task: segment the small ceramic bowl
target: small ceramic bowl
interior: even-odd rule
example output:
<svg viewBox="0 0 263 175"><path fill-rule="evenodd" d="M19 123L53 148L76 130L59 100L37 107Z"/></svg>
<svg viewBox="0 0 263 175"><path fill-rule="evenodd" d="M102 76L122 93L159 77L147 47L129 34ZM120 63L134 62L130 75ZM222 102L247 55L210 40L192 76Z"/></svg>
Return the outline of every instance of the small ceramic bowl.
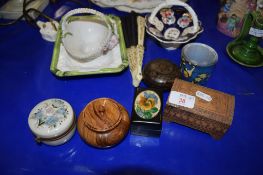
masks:
<svg viewBox="0 0 263 175"><path fill-rule="evenodd" d="M114 35L109 21L107 20L105 15L99 12L92 9L83 8L79 8L68 12L62 19L61 23L62 31L62 42L65 48L69 55L70 55L77 60L81 62L84 62L92 60L100 56L105 53L109 50L109 46ZM73 15L79 14L83 14L83 13L87 14L92 14L88 20L82 20L76 16L73 19Z"/></svg>
<svg viewBox="0 0 263 175"><path fill-rule="evenodd" d="M60 145L64 143L70 139L74 134L76 127L76 119L72 108L69 103L61 99L50 99L43 101L36 105L32 110L29 115L28 122L30 128L32 132L35 136L35 140L39 143L42 142L48 145L57 146L55 145Z"/></svg>
<svg viewBox="0 0 263 175"><path fill-rule="evenodd" d="M146 32L155 39L165 48L169 50L173 50L178 48L182 44L186 43L195 38L200 34L203 30L201 23L198 19L196 14L192 8L187 4L178 0L167 0L162 3L155 8L150 15L146 15Z"/></svg>

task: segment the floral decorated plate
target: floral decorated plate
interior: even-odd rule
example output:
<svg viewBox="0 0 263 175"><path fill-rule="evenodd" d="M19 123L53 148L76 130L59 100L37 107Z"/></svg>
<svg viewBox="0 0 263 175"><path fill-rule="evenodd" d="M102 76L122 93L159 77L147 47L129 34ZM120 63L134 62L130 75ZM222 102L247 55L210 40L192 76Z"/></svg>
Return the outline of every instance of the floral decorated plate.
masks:
<svg viewBox="0 0 263 175"><path fill-rule="evenodd" d="M148 13L152 11L156 6L163 2L163 0L91 0L93 3L99 6L104 7L113 7L121 11L128 12L134 11L138 13ZM188 0L182 0L181 1L185 2Z"/></svg>

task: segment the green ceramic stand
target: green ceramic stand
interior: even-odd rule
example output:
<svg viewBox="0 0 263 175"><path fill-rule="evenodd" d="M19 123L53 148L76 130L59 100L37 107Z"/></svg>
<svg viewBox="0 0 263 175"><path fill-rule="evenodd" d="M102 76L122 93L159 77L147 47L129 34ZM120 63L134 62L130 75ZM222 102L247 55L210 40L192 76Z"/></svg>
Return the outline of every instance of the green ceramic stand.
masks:
<svg viewBox="0 0 263 175"><path fill-rule="evenodd" d="M250 30L252 27L252 30L262 32L263 28L263 17L259 12L255 11L246 15L245 18L243 26L240 34L234 41L230 42L227 46L227 52L231 59L240 64L244 66L251 67L259 67L263 66L263 50L259 45L260 37L254 35L250 35Z"/></svg>

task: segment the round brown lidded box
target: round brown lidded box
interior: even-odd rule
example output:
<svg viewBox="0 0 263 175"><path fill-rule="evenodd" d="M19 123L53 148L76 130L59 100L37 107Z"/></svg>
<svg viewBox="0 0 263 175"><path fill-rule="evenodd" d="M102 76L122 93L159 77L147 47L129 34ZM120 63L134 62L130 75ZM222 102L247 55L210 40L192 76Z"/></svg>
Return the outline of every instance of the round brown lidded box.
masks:
<svg viewBox="0 0 263 175"><path fill-rule="evenodd" d="M124 137L128 131L130 125L130 121L128 113L124 107L117 102L112 99L108 98L99 98L89 102L79 115L77 125L78 131L82 139L87 143L95 147L104 148L113 146L120 142Z"/></svg>
<svg viewBox="0 0 263 175"><path fill-rule="evenodd" d="M143 81L150 87L157 88L163 90L170 90L173 84L175 78L181 78L181 76L180 69L173 63L169 60L165 59L154 59L154 60L145 65L143 71Z"/></svg>

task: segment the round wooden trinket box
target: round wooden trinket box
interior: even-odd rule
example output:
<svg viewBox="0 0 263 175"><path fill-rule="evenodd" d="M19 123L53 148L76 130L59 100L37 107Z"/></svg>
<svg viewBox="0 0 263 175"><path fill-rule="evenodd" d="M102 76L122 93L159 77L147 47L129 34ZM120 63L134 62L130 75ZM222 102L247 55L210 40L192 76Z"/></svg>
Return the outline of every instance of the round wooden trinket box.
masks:
<svg viewBox="0 0 263 175"><path fill-rule="evenodd" d="M87 143L95 147L102 148L106 148L115 145L121 141L124 137L128 131L130 124L130 120L127 112L125 108L117 102L109 98L99 98L89 102L80 114L78 119L77 126L80 135L83 140Z"/></svg>
<svg viewBox="0 0 263 175"><path fill-rule="evenodd" d="M31 111L29 115L28 122L30 128L32 132L35 136L35 140L40 143L41 142L45 143L45 144L54 146L62 144L69 140L74 134L76 127L76 119L74 115L73 109L69 103L61 99L50 99L43 101L36 105Z"/></svg>
<svg viewBox="0 0 263 175"><path fill-rule="evenodd" d="M169 60L165 59L154 59L154 60L145 65L143 71L143 81L150 87L157 88L163 90L170 90L173 84L175 78L181 78L181 76L180 69L173 63Z"/></svg>

